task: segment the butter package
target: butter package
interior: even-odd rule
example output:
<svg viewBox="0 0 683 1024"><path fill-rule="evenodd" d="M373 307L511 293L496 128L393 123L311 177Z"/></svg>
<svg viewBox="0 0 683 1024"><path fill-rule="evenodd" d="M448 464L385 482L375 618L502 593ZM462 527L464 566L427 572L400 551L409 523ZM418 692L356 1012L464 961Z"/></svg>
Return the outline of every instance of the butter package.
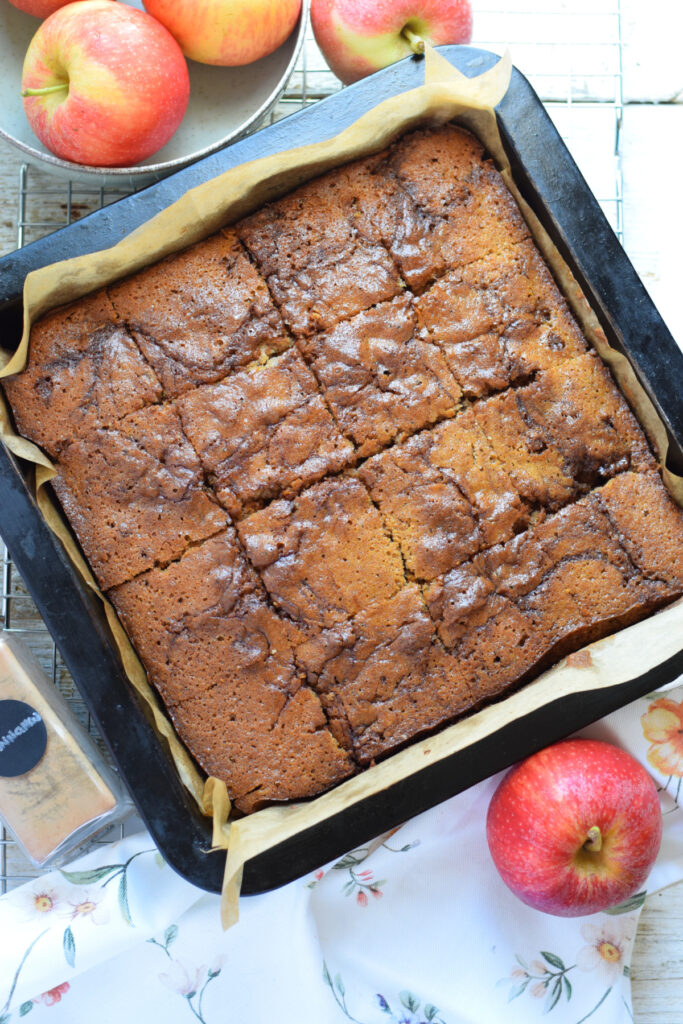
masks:
<svg viewBox="0 0 683 1024"><path fill-rule="evenodd" d="M38 868L64 861L67 855L102 828L123 817L130 808L130 803L120 784L89 737L76 720L61 696L24 645L10 634L0 632L0 816L29 859Z"/></svg>

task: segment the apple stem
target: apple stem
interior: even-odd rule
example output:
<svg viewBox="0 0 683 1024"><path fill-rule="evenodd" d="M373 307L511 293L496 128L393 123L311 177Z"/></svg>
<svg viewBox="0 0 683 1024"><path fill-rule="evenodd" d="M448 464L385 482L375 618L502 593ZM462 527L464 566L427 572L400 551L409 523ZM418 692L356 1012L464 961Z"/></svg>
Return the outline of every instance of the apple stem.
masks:
<svg viewBox="0 0 683 1024"><path fill-rule="evenodd" d="M28 88L22 90L21 95L23 97L48 95L69 88L68 83L62 83L60 84L36 89Z"/></svg>
<svg viewBox="0 0 683 1024"><path fill-rule="evenodd" d="M410 29L407 26L402 29L402 34L411 47L414 53L419 54L424 54L425 50L425 44L424 39Z"/></svg>
<svg viewBox="0 0 683 1024"><path fill-rule="evenodd" d="M599 852L602 847L602 837L600 829L598 826L591 826L588 830L587 838L583 848L591 852Z"/></svg>

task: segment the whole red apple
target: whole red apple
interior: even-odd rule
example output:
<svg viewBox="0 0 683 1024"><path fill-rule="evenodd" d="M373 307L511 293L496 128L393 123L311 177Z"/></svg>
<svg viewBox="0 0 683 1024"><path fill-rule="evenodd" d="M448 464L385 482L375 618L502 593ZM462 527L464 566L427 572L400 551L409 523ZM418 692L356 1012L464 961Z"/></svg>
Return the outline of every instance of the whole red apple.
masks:
<svg viewBox="0 0 683 1024"><path fill-rule="evenodd" d="M172 33L186 56L201 63L225 66L239 66L249 64L273 52L289 37L298 19L302 0L143 0L145 9Z"/></svg>
<svg viewBox="0 0 683 1024"><path fill-rule="evenodd" d="M641 888L657 856L662 836L661 810L655 784L643 767L627 753L608 743L576 738L555 744L522 761L505 776L492 798L487 817L487 838L493 860L504 882L524 903L547 913L562 916L578 916L602 911L623 901Z"/></svg>
<svg viewBox="0 0 683 1024"><path fill-rule="evenodd" d="M109 0L78 0L61 8L44 21L32 39L24 61L22 84L25 111L32 129L44 145L61 158L81 164L103 166L131 166L153 154L169 140L182 120L189 98L189 77L186 62L175 40L165 28L144 12Z"/></svg>
<svg viewBox="0 0 683 1024"><path fill-rule="evenodd" d="M311 20L316 40L331 69L346 85L425 48L424 41L437 45L470 42L472 32L472 16L470 0L311 0Z"/></svg>
<svg viewBox="0 0 683 1024"><path fill-rule="evenodd" d="M23 12L28 13L41 19L45 19L52 13L73 0L8 0L12 5Z"/></svg>

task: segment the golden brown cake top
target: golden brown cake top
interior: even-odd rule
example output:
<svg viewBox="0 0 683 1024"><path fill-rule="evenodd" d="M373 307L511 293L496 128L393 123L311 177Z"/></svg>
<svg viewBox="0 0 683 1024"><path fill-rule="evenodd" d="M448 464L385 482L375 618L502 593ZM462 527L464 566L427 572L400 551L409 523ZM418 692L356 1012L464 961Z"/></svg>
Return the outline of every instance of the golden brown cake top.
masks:
<svg viewBox="0 0 683 1024"><path fill-rule="evenodd" d="M225 379L220 383L195 389L180 398L178 404L184 430L197 452L219 500L234 516L240 516L273 498L293 494L324 476L339 472L353 459L354 447L342 434L332 418L314 376L295 348L285 354Z"/></svg>
<svg viewBox="0 0 683 1024"><path fill-rule="evenodd" d="M141 350L161 381L166 395L171 397L186 392L198 384L217 381L234 369L265 356L282 351L288 346L282 321L263 280L252 266L233 231L225 230L110 287L108 292L119 319L128 326Z"/></svg>
<svg viewBox="0 0 683 1024"><path fill-rule="evenodd" d="M316 484L290 501L279 500L238 523L238 532L249 558L258 571L273 600L286 616L305 626L330 626L393 594L403 585L404 575L399 550L386 533L381 517L361 483L353 477L341 477Z"/></svg>
<svg viewBox="0 0 683 1024"><path fill-rule="evenodd" d="M402 435L412 434L438 420L453 415L460 405L460 389L438 348L429 342L416 337L416 320L408 297L400 296L389 302L383 302L303 342L301 347L322 387L325 399L342 430L354 443L360 456L372 454Z"/></svg>
<svg viewBox="0 0 683 1024"><path fill-rule="evenodd" d="M124 326L120 324L104 290L48 314L35 324L31 332L27 366L21 374L3 380L3 386L14 410L19 430L54 456L69 442L99 428L113 426L125 416L161 399L162 388L154 372L148 365Z"/></svg>
<svg viewBox="0 0 683 1024"><path fill-rule="evenodd" d="M380 511L395 542L399 545L406 569L411 578L429 581L469 557L485 546L477 512L463 493L454 477L429 461L433 443L432 433L424 432L366 461L359 471L359 477L368 488L373 501Z"/></svg>
<svg viewBox="0 0 683 1024"><path fill-rule="evenodd" d="M257 575L245 560L232 528L192 549L168 568L152 570L114 589L111 594L119 615L155 681L172 718L207 773L230 779L230 793L241 810L253 810L264 802L308 795L336 782L353 771L353 763L328 730L318 697L304 684L294 662L291 629L269 607Z"/></svg>
<svg viewBox="0 0 683 1024"><path fill-rule="evenodd" d="M349 220L332 182L324 176L304 186L295 193L264 208L235 226L239 236L263 275L289 329L297 336L306 336L329 327L381 301L389 299L401 292L399 275L388 252L382 246L362 237Z"/></svg>
<svg viewBox="0 0 683 1024"><path fill-rule="evenodd" d="M354 618L331 629L298 648L296 657L306 667L330 719L330 727L362 765L432 728L437 724L467 710L471 705L469 690L458 670L457 662L446 653L436 637L435 628L418 587L411 584L392 597L357 614Z"/></svg>
<svg viewBox="0 0 683 1024"><path fill-rule="evenodd" d="M213 497L204 489L200 463L195 452L182 433L179 417L172 407L166 405L151 407L129 415L114 428L96 430L69 445L60 454L59 471L52 484L103 589L114 586L157 564L162 564L179 556L189 544L218 532L226 523L226 516Z"/></svg>

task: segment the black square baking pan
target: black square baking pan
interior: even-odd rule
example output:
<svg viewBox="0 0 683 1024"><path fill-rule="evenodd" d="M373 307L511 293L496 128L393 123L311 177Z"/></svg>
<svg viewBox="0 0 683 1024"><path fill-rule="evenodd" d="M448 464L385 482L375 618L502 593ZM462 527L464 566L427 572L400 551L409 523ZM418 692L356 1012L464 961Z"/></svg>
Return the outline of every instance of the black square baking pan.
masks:
<svg viewBox="0 0 683 1024"><path fill-rule="evenodd" d="M177 774L126 677L99 599L86 587L37 508L30 485L31 470L0 445L0 533L103 736L143 818L165 858L182 875L205 890L220 892L225 854L210 853L211 821L202 816ZM509 89L495 112L516 183L578 281L611 345L626 356L665 426L669 437L668 466L675 473L683 473L683 357L533 89L515 68ZM677 677L683 670L683 637L680 651L645 674L612 687L566 696L507 725L493 734L365 799L246 862L242 890L246 896L280 886L533 752ZM12 351L21 336L23 283L28 272L50 263L110 247L190 189L239 164L335 135L383 100L423 84L422 61L411 57L257 133L0 260L0 347ZM472 78L496 63L496 55L470 47L439 47L446 59Z"/></svg>

